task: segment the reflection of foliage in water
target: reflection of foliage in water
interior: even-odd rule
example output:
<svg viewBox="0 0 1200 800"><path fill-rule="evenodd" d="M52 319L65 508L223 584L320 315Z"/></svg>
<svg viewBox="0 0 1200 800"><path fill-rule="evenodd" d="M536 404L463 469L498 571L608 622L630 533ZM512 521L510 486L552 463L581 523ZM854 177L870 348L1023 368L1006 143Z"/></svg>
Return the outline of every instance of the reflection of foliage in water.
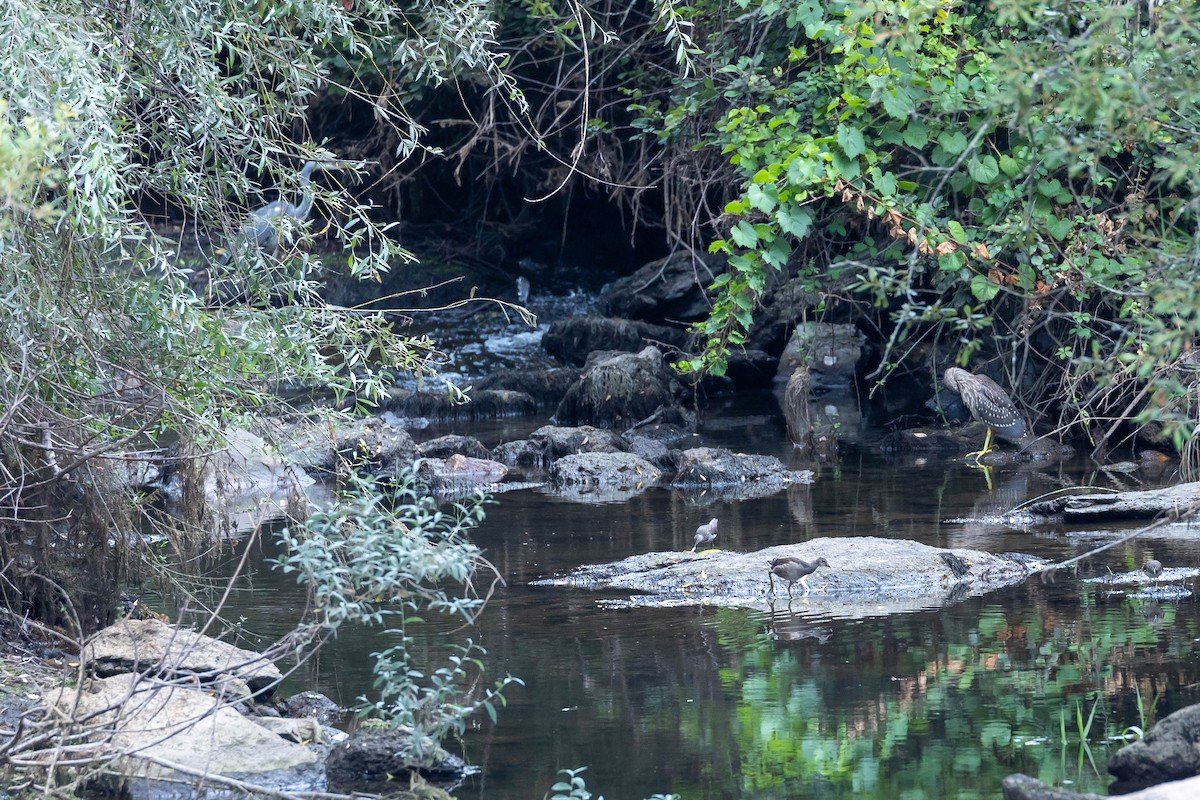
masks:
<svg viewBox="0 0 1200 800"><path fill-rule="evenodd" d="M898 798L996 795L1003 776L1022 771L1055 784L1069 779L1080 790L1103 791L1109 780L1103 769L1108 737L1120 735L1129 725L1139 725L1137 694L1151 707L1150 698L1195 679L1179 668L1192 638L1191 631L1174 632L1175 610L1166 606L1160 615L1137 601L1105 598L1092 587L1080 589L1078 609L1059 611L1038 600L1038 588L1031 587L1034 603L1019 611L992 603L973 620L943 615L941 637L920 639L929 622L904 616L876 623L881 636L855 635L856 624L845 624L828 643L775 641L754 619L736 611L718 615L721 642L731 657L721 674L723 687L737 702L734 733L743 793L769 794L807 784L824 785L832 796ZM1095 705L1097 714L1088 734L1088 753L1079 740L1076 709L1081 708L1085 720ZM1066 714L1066 742L1060 712Z"/></svg>

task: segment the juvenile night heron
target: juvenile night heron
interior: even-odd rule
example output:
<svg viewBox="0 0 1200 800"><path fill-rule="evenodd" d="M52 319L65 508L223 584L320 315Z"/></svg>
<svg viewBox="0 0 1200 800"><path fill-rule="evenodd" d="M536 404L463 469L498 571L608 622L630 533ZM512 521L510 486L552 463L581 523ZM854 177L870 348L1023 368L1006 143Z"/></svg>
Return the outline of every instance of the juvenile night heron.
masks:
<svg viewBox="0 0 1200 800"><path fill-rule="evenodd" d="M951 367L944 372L943 382L946 388L959 395L973 418L987 425L987 432L982 450L967 455L980 458L990 452L993 435L1019 445L1028 435L1027 426L1018 409L1003 389L994 381L985 375L971 373L956 367Z"/></svg>
<svg viewBox="0 0 1200 800"><path fill-rule="evenodd" d="M774 595L774 576L777 576L788 583L788 592L789 602L792 598L792 586L799 581L804 588L804 594L807 595L810 589L807 582L808 577L820 566L830 566L828 561L823 557L818 557L814 562L808 562L795 557L782 557L769 560L769 570L770 592Z"/></svg>
<svg viewBox="0 0 1200 800"><path fill-rule="evenodd" d="M1152 579L1157 579L1161 574L1163 570L1163 566L1160 561L1153 559L1149 559L1142 565L1142 570L1146 575Z"/></svg>
<svg viewBox="0 0 1200 800"><path fill-rule="evenodd" d="M712 518L708 523L698 527L694 536L694 544L691 552L696 552L697 548L703 545L708 544L714 541L717 535L718 522L718 518Z"/></svg>

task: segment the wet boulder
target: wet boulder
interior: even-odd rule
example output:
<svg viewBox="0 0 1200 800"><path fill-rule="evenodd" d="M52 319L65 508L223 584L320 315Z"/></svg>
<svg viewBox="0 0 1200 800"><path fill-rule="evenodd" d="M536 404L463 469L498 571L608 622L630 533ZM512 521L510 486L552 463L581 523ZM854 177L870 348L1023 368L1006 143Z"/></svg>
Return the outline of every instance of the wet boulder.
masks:
<svg viewBox="0 0 1200 800"><path fill-rule="evenodd" d="M625 452L629 450L628 442L618 433L586 425L575 427L548 425L540 428L531 433L529 439L543 451L545 463L552 462L566 455L587 452L600 452L604 453Z"/></svg>
<svg viewBox="0 0 1200 800"><path fill-rule="evenodd" d="M522 370L516 369L499 371L488 376L475 383L475 391L492 390L498 389L518 392L528 395L540 405L557 405L570 387L580 376L582 370L572 367Z"/></svg>
<svg viewBox="0 0 1200 800"><path fill-rule="evenodd" d="M188 677L200 683L210 685L223 683L227 677L244 682L252 691L261 696L269 695L282 678L279 669L266 657L190 630L180 629L156 619L125 619L99 632L81 650L80 659L101 677L130 673L148 673L168 678Z"/></svg>
<svg viewBox="0 0 1200 800"><path fill-rule="evenodd" d="M493 459L509 467L534 467L541 468L545 466L545 454L543 448L537 443L530 439L522 439L501 443L492 450Z"/></svg>
<svg viewBox="0 0 1200 800"><path fill-rule="evenodd" d="M346 462L368 471L394 471L398 466L411 464L418 456L417 445L407 431L378 417L366 417L357 419L339 420L330 423L319 420L307 420L283 424L276 430L281 442L280 448L288 463L312 471L329 474L336 473L341 463Z"/></svg>
<svg viewBox="0 0 1200 800"><path fill-rule="evenodd" d="M780 487L799 482L809 482L813 479L811 471L795 471L788 469L776 456L736 453L722 448L700 447L682 451L678 457L678 471L670 485L678 487L716 487L752 483L769 483Z"/></svg>
<svg viewBox="0 0 1200 800"><path fill-rule="evenodd" d="M357 792L388 793L399 787L407 787L414 775L434 785L452 786L461 782L474 771L461 759L426 740L422 749L428 754L418 759L413 753L413 735L410 729L362 726L332 748L326 760L326 773L330 791L345 793Z"/></svg>
<svg viewBox="0 0 1200 800"><path fill-rule="evenodd" d="M456 492L501 482L508 473L508 468L502 463L488 459L479 459L456 454L445 459L437 458L423 458L418 462L417 479L419 483L437 492Z"/></svg>
<svg viewBox="0 0 1200 800"><path fill-rule="evenodd" d="M426 441L417 447L422 458L447 458L456 454L477 459L491 459L491 452L476 438L462 435L450 434Z"/></svg>
<svg viewBox="0 0 1200 800"><path fill-rule="evenodd" d="M816 322L806 322L798 325L779 360L777 378L781 382L786 382L796 368L802 365L807 366L809 373L808 384L813 389L848 389L853 385L856 369L863 352L865 337L853 325Z"/></svg>
<svg viewBox="0 0 1200 800"><path fill-rule="evenodd" d="M595 351L636 352L657 342L684 349L689 345L690 337L681 330L635 321L602 317L585 316L570 318L553 322L542 338L543 349L550 355L566 364L578 367L586 363L589 355Z"/></svg>
<svg viewBox="0 0 1200 800"><path fill-rule="evenodd" d="M611 453L588 452L569 455L556 460L550 467L549 475L552 485L559 487L593 487L624 490L647 488L661 477L660 471L648 461L634 454L625 452Z"/></svg>
<svg viewBox="0 0 1200 800"><path fill-rule="evenodd" d="M313 719L322 725L331 726L345 713L341 707L326 695L316 691L308 690L290 696L278 702L278 710L284 717Z"/></svg>
<svg viewBox="0 0 1200 800"><path fill-rule="evenodd" d="M1112 755L1108 764L1108 771L1119 781L1122 792L1184 778L1200 775L1200 704L1183 708L1166 717L1150 728L1142 739L1125 746Z"/></svg>
<svg viewBox="0 0 1200 800"><path fill-rule="evenodd" d="M606 359L590 369L570 388L557 408L555 416L558 423L564 425L592 425L603 428L626 429L675 404L673 393L673 378L665 366L661 352L655 347L647 347L635 354L623 354Z"/></svg>
<svg viewBox="0 0 1200 800"><path fill-rule="evenodd" d="M648 263L631 275L614 281L605 287L601 294L600 305L603 312L617 317L660 323L680 321L691 322L706 318L712 308L705 289L712 284L720 270L719 260L711 256L684 251L677 251L667 257Z"/></svg>
<svg viewBox="0 0 1200 800"><path fill-rule="evenodd" d="M1090 793L1080 793L1050 786L1034 778L1020 774L1014 774L1003 779L1001 787L1004 800L1103 800L1103 796Z"/></svg>
<svg viewBox="0 0 1200 800"><path fill-rule="evenodd" d="M173 470L164 489L173 497L183 497L198 486L203 501L211 509L223 535L237 535L251 530L265 522L287 518L297 509L303 506L314 489L315 480L306 472L305 465L296 463L287 452L256 434L245 430L232 429L224 432L220 448L194 456L195 468L187 470Z"/></svg>
<svg viewBox="0 0 1200 800"><path fill-rule="evenodd" d="M473 391L465 398L455 396L448 392L417 392L400 388L393 388L382 409L401 421L420 420L446 421L502 418L533 415L537 413L537 402L524 392L497 389Z"/></svg>
<svg viewBox="0 0 1200 800"><path fill-rule="evenodd" d="M1001 783L1003 800L1106 800L1106 798L1116 796L1117 786L1110 787L1110 793L1106 795L1099 795L1092 793L1081 793L1050 786L1029 776L1018 774L1007 776ZM1197 777L1154 786L1128 794L1120 794L1121 800L1193 800L1200 795L1200 777Z"/></svg>

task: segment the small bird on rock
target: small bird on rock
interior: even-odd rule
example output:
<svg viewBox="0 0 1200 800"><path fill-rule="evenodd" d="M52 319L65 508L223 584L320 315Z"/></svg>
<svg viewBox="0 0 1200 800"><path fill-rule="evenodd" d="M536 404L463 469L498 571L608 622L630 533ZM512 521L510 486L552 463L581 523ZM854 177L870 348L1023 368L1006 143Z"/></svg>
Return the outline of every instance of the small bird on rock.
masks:
<svg viewBox="0 0 1200 800"><path fill-rule="evenodd" d="M773 577L777 576L788 582L788 592L789 600L792 600L792 586L799 581L804 588L804 594L807 595L810 589L807 582L808 577L820 566L830 566L828 561L823 557L818 557L814 562L807 562L801 559L793 557L783 557L769 560L769 569L770 591L774 595L774 586Z"/></svg>
<svg viewBox="0 0 1200 800"><path fill-rule="evenodd" d="M1152 579L1157 579L1161 574L1163 570L1163 566L1160 561L1152 558L1145 561L1142 567L1143 572Z"/></svg>
<svg viewBox="0 0 1200 800"><path fill-rule="evenodd" d="M694 536L694 544L691 552L696 552L699 547L710 543L714 541L717 535L718 522L718 518L712 518L708 523L698 527Z"/></svg>

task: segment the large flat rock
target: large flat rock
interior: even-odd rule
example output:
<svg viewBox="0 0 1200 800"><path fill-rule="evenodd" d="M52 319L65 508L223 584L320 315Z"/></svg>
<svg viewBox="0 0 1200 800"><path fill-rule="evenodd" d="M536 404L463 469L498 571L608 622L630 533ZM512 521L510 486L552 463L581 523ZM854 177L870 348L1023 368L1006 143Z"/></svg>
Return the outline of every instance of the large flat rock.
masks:
<svg viewBox="0 0 1200 800"><path fill-rule="evenodd" d="M1200 482L1191 482L1163 488L1141 491L1098 491L1082 488L1077 492L1059 495L1049 499L1030 504L1027 510L1036 515L1044 517L1054 517L1073 522L1091 522L1153 519L1163 514L1180 512L1200 501Z"/></svg>
<svg viewBox="0 0 1200 800"><path fill-rule="evenodd" d="M269 693L282 678L279 669L265 656L237 647L190 630L177 628L155 619L140 620L126 619L98 632L81 651L81 659L103 677L130 672L152 671L159 675L194 675L202 682L216 682L224 674L243 680L253 692Z"/></svg>
<svg viewBox="0 0 1200 800"><path fill-rule="evenodd" d="M1019 554L996 555L977 550L937 548L911 541L869 537L818 538L804 543L777 546L746 554L722 551L648 553L605 564L583 566L566 575L535 581L535 585L585 588L634 593L627 600L605 601L609 605L648 606L713 605L764 609L789 602L785 582L775 578L775 597L769 593L768 560L789 555L810 561L823 556L832 566L819 568L809 579L811 590L806 596L798 583L790 604L838 618L857 618L934 608L1022 581L1047 561Z"/></svg>
<svg viewBox="0 0 1200 800"><path fill-rule="evenodd" d="M119 768L124 774L151 777L204 774L233 775L262 774L301 767L318 761L315 751L291 742L252 722L197 687L169 683L131 673L86 682L82 689L68 685L47 695L47 706L59 717L79 721L100 752L123 757Z"/></svg>

